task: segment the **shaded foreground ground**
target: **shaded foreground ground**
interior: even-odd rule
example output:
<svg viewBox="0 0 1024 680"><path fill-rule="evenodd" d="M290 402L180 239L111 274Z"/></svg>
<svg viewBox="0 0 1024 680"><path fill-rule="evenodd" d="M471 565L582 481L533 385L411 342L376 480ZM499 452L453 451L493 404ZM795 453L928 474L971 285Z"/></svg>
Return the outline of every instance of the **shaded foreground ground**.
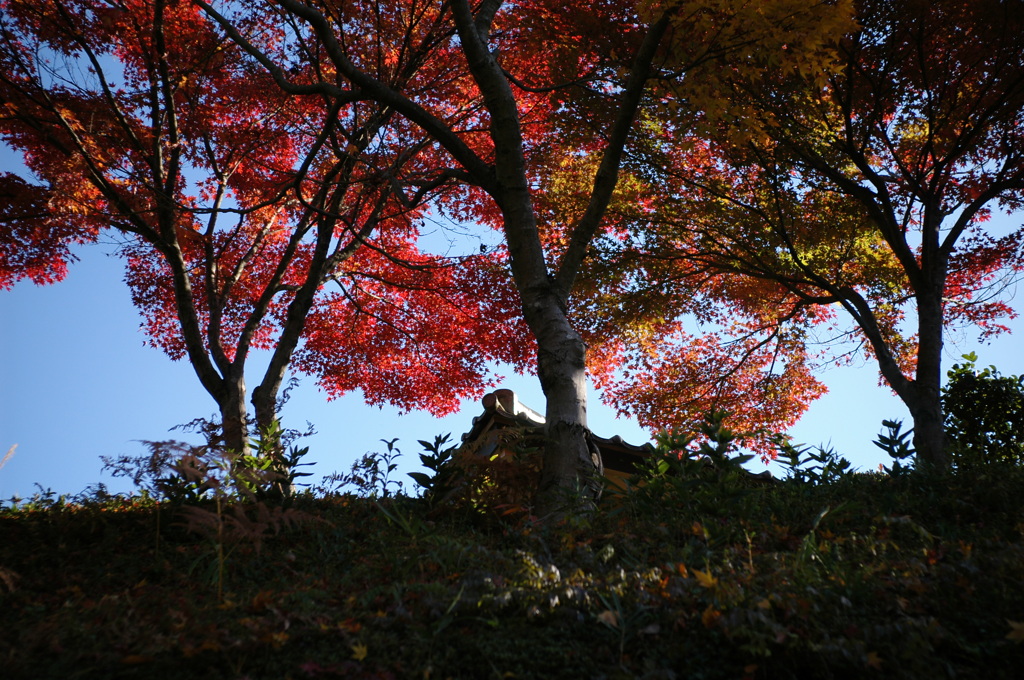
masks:
<svg viewBox="0 0 1024 680"><path fill-rule="evenodd" d="M335 494L299 497L291 508L204 505L191 509L128 498L78 504L36 502L0 510L0 663L3 678L633 678L1014 678L1024 664L1024 473L1012 467L936 479L909 476L847 475L824 485L794 480L762 487L732 480L669 481L626 496L594 517L574 519L554 529L535 528L522 514L431 506L421 499L360 497Z"/></svg>

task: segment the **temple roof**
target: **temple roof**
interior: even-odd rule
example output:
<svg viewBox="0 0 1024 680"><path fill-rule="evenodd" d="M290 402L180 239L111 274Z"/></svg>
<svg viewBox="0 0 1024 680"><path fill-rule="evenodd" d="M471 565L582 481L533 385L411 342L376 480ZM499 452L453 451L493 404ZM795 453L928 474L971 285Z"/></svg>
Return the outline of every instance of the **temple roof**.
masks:
<svg viewBox="0 0 1024 680"><path fill-rule="evenodd" d="M530 429L541 429L545 423L545 416L520 402L515 392L508 389L499 389L486 395L481 399L484 410L481 415L474 417L470 431L462 436L463 445L477 441L493 428L520 426ZM650 444L636 445L626 442L618 435L608 438L592 434L592 441L600 449L602 460L606 470L614 470L625 473L632 473L640 461L654 452L654 447Z"/></svg>

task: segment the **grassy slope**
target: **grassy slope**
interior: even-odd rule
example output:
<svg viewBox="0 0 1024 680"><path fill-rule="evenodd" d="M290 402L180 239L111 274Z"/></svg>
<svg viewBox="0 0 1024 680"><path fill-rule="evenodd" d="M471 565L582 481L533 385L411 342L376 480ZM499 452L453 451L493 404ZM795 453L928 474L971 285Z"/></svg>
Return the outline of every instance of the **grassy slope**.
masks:
<svg viewBox="0 0 1024 680"><path fill-rule="evenodd" d="M1015 469L966 474L942 480L856 475L825 486L790 482L762 488L733 483L667 483L634 494L596 516L551 531L534 528L514 515L498 518L464 510L432 511L419 499L372 500L342 495L302 499L284 516L222 508L222 525L212 504L188 521L180 511L133 500L0 510L0 666L3 678L679 678L1012 678L1024 667L1024 626L1014 634L1014 622L1024 622L1024 472Z"/></svg>

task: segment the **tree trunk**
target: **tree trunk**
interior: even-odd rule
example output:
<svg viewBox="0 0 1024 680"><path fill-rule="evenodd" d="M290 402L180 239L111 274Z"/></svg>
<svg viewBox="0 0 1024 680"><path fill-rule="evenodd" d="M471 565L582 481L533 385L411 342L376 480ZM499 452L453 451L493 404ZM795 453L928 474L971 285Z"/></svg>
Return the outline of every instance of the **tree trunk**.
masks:
<svg viewBox="0 0 1024 680"><path fill-rule="evenodd" d="M918 321L918 357L915 379L911 380L904 374L877 322L872 309L865 299L851 289L838 292L844 306L858 323L872 347L882 375L908 409L913 420L916 458L920 466L940 470L949 469L950 461L945 442L944 422L941 401L941 357L943 338L942 284L929 288L920 285L917 295ZM943 272L938 280L943 281L946 276Z"/></svg>
<svg viewBox="0 0 1024 680"><path fill-rule="evenodd" d="M526 166L519 110L515 96L495 56L488 48L490 24L501 2L497 0L482 4L474 17L468 2L461 0L452 4L454 18L468 64L484 98L490 117L490 135L494 145L493 180L488 173L481 176L501 210L513 279L521 297L525 321L537 340L538 373L546 399L545 449L542 479L536 498L538 516L545 521L557 521L568 511L592 508L595 497L589 494L598 470L589 452L586 412L585 368L586 345L570 323L567 312L567 291L560 293L555 277L550 274L538 228Z"/></svg>
<svg viewBox="0 0 1024 680"><path fill-rule="evenodd" d="M937 471L944 471L950 468L950 458L946 448L944 422L939 395L933 398L929 395L924 395L917 407L910 409L914 424L914 436L913 440L916 451L916 457L920 467Z"/></svg>
<svg viewBox="0 0 1024 680"><path fill-rule="evenodd" d="M546 399L545 444L542 475L536 498L536 514L543 520L559 520L567 513L592 511L601 489L600 471L601 465L599 453L595 457L590 450L586 408L585 343L558 308L552 316L558 320L543 328L538 337L538 374Z"/></svg>
<svg viewBox="0 0 1024 680"><path fill-rule="evenodd" d="M239 375L234 378L227 378L223 381L224 390L218 402L222 421L223 445L225 450L244 455L249 454L248 411L246 405L246 389L243 375Z"/></svg>
<svg viewBox="0 0 1024 680"><path fill-rule="evenodd" d="M592 510L599 491L600 455L595 458L590 453L586 408L586 345L568 317L565 303L559 296L552 277L548 276L536 233L535 219L527 191L523 190L518 211L514 208L505 212L506 238L512 255L511 264L517 286L521 292L524 317L536 340L538 375L546 400L545 444L542 475L536 498L536 513L543 521L557 521L567 513Z"/></svg>
<svg viewBox="0 0 1024 680"><path fill-rule="evenodd" d="M918 359L914 386L915 398L912 403L906 400L914 421L914 442L918 461L921 466L940 471L949 469L950 459L945 440L944 422L941 400L941 356L943 341L943 318L941 285L918 293Z"/></svg>

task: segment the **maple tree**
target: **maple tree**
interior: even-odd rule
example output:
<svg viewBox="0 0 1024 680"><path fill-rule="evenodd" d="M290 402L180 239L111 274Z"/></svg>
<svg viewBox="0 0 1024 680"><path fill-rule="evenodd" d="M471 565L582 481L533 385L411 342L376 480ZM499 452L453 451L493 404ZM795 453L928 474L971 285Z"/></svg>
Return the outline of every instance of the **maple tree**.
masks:
<svg viewBox="0 0 1024 680"><path fill-rule="evenodd" d="M769 62L759 75L723 70L723 106L695 112L671 105L675 110L635 158L637 182L661 189L657 200L623 212L632 231L607 246L601 265L634 304L629 314L611 314L639 337L633 352L614 346L606 351L626 353L627 381L611 391L622 408L636 410L650 422L670 415L675 397L703 391L711 401L736 392L734 386L719 392L706 386L735 384L737 376L773 419L788 422L821 390L810 370L824 356L813 346L851 338L876 358L882 377L909 408L919 462L938 468L948 467L940 393L944 328L957 324L979 326L983 335L1005 330L998 319L1015 314L1000 296L1007 277L1024 269L1023 230L987 230L991 212L1020 210L1024 193L1024 6L1019 2L940 2L865 0L856 3L858 28L838 42L834 67L825 71ZM685 333L695 320L713 324L714 334ZM658 323L640 323L653 309Z"/></svg>
<svg viewBox="0 0 1024 680"><path fill-rule="evenodd" d="M587 444L586 393L587 349L571 310L573 290L591 242L604 228L606 211L617 184L623 154L632 137L651 79L680 80L713 58L736 54L739 60L765 43L778 52L777 28L787 23L812 29L834 9L831 2L802 7L793 2L751 3L712 0L668 5L611 0L581 4L540 0L425 3L407 2L270 0L240 12L233 4L198 1L270 73L286 92L311 96L372 99L386 105L424 132L435 151L433 183L454 182L457 189L439 203L460 216L495 225L504 236L512 279L520 296L522 315L535 340L537 373L546 396L546 445L537 509L542 516L555 515L565 493L592 485L598 463ZM423 63L444 75L428 83L391 84L367 68L361 57L367 42L396 57L416 43L392 40L386 28L398 16L417 16L425 34L435 26L437 39ZM561 214L564 220L548 221L539 206L560 161L582 155L597 159L577 202ZM298 47L292 54L275 54L262 47L260 35L244 25L247 11L278 15ZM316 82L301 82L289 76L293 71L304 72L306 53L331 66Z"/></svg>
<svg viewBox="0 0 1024 680"><path fill-rule="evenodd" d="M27 279L41 285L60 281L66 276L68 263L72 259L71 248L73 244L92 242L99 227L73 230L69 221L60 220L48 207L42 197L28 181L12 172L0 172L0 222L5 228L0 241L0 289L10 289L18 280Z"/></svg>
<svg viewBox="0 0 1024 680"><path fill-rule="evenodd" d="M259 432L269 432L277 414L281 389L290 366L316 377L331 396L360 388L370 403L388 402L446 413L486 385L487 361L495 356L515 363L515 355L488 352L491 322L503 319L492 307L503 299L492 268L428 254L416 248L429 184L408 195L395 192L396 183L418 176L418 132L378 102L290 96L251 63L195 5L181 0L4 0L0 5L0 133L8 145L23 152L26 177L5 173L0 190L12 196L0 215L6 229L1 240L0 286L26 277L40 284L62 278L71 243L93 241L102 230L118 234L128 282L151 343L176 359L187 358L220 411L225 447L246 452L250 438L246 378L251 350L265 350L270 357L251 398ZM415 48L384 66L383 55L367 54L396 83L417 75L420 58ZM285 47L285 31L253 14L246 25L262 30L266 46ZM414 32L413 24L396 22L394 32ZM482 303L477 290L497 290Z"/></svg>

